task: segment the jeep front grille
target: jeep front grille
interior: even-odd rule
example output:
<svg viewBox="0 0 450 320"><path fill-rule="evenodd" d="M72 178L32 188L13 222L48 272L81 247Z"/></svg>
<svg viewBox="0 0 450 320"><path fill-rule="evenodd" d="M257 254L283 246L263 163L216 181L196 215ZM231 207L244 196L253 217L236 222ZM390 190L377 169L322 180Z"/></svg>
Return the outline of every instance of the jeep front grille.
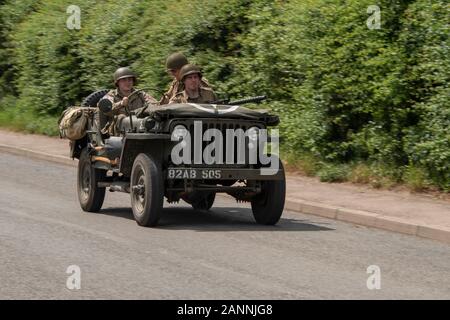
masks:
<svg viewBox="0 0 450 320"><path fill-rule="evenodd" d="M226 164L226 130L229 129L236 130L241 128L244 132L251 127L257 127L261 129L266 128L261 122L237 120L225 119L218 120L204 119L181 119L179 120L175 120L170 124L171 130L177 125L184 125L188 130L191 136L192 142L194 139L194 121L201 121L202 127L202 136L207 129L217 129L222 133L223 141L222 151L223 153L223 164L214 164L209 166L216 167L249 167L248 142L247 137L245 144L245 164L238 164L237 145L237 140L235 137L234 150L235 150L234 155L233 164ZM194 164L194 150L191 151L191 166L201 166ZM202 141L202 153L205 148L212 141Z"/></svg>

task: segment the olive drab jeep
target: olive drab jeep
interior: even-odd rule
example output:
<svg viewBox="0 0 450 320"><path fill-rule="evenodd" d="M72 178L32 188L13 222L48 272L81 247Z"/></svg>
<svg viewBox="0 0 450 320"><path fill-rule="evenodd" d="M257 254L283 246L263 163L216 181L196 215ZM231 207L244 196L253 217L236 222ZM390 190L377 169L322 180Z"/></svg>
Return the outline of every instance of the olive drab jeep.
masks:
<svg viewBox="0 0 450 320"><path fill-rule="evenodd" d="M282 214L285 201L285 176L282 163L276 156L266 152L268 144L273 144L278 137L271 137L267 132L267 127L278 125L278 117L263 111L251 110L240 105L249 102L261 101L266 97L258 97L232 102L220 101L216 104L174 104L157 107L149 107L138 116L129 113L119 124L120 136L108 136L101 132L103 115L112 109L111 101L102 98L108 90L102 90L93 93L84 100L82 107L89 116L86 136L71 143L71 158L78 158L78 197L82 210L90 212L100 212L107 188L112 192L130 193L132 211L136 222L142 226L156 226L163 212L164 199L171 204L182 200L198 210L208 210L213 206L216 193L227 193L240 202L249 202L256 222L265 225L277 224Z"/></svg>

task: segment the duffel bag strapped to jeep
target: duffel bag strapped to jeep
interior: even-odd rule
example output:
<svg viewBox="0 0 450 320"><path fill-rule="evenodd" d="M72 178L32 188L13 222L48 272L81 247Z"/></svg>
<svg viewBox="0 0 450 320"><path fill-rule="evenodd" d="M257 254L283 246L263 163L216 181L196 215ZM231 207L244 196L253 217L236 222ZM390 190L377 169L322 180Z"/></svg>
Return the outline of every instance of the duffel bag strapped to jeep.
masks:
<svg viewBox="0 0 450 320"><path fill-rule="evenodd" d="M68 108L64 110L58 122L59 126L60 136L62 138L66 138L70 140L78 140L82 138L86 135L88 119L88 116L85 111L80 107L74 106Z"/></svg>

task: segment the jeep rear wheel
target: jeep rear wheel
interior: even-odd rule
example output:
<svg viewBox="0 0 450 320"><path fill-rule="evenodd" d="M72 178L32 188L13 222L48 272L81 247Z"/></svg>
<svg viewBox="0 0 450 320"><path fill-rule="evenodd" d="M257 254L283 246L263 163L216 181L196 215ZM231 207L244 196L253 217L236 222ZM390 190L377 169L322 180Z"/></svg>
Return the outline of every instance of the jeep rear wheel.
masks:
<svg viewBox="0 0 450 320"><path fill-rule="evenodd" d="M209 192L209 193L200 198L198 201L192 203L192 205L193 209L198 210L202 210L207 211L211 209L215 200L216 193L214 192Z"/></svg>
<svg viewBox="0 0 450 320"><path fill-rule="evenodd" d="M137 223L142 226L156 226L162 212L164 192L162 175L159 164L153 158L146 154L141 153L136 158L132 167L131 180L131 204L134 217Z"/></svg>
<svg viewBox="0 0 450 320"><path fill-rule="evenodd" d="M281 180L267 180L261 182L261 193L253 197L251 201L251 205L254 217L258 224L269 225L273 225L278 222L283 212L285 200L285 192L286 188L284 172L282 163L278 160L280 169L283 170L283 176Z"/></svg>
<svg viewBox="0 0 450 320"><path fill-rule="evenodd" d="M98 187L98 182L104 180L106 173L106 171L95 168L92 164L86 148L81 151L81 153L78 165L78 171L77 184L78 196L81 208L85 211L90 212L99 212L104 201L105 193L105 188Z"/></svg>

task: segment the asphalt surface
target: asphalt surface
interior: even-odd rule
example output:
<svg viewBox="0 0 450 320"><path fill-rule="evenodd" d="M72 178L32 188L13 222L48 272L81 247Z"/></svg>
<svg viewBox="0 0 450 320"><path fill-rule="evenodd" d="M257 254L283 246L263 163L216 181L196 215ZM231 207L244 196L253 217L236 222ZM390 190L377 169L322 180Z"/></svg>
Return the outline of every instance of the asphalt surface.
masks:
<svg viewBox="0 0 450 320"><path fill-rule="evenodd" d="M136 224L131 213L129 194L108 193L101 214L85 213L80 209L76 194L76 169L67 166L0 153L0 299L450 299L450 245L443 243L286 211L278 225L270 227L255 225L249 204L237 204L232 198L218 197L211 212L195 211L185 204L166 206L159 228L143 228ZM369 290L367 286L367 268L372 265L379 266L381 276L380 289ZM67 267L77 265L81 272L80 290L69 290L66 285L68 277Z"/></svg>

